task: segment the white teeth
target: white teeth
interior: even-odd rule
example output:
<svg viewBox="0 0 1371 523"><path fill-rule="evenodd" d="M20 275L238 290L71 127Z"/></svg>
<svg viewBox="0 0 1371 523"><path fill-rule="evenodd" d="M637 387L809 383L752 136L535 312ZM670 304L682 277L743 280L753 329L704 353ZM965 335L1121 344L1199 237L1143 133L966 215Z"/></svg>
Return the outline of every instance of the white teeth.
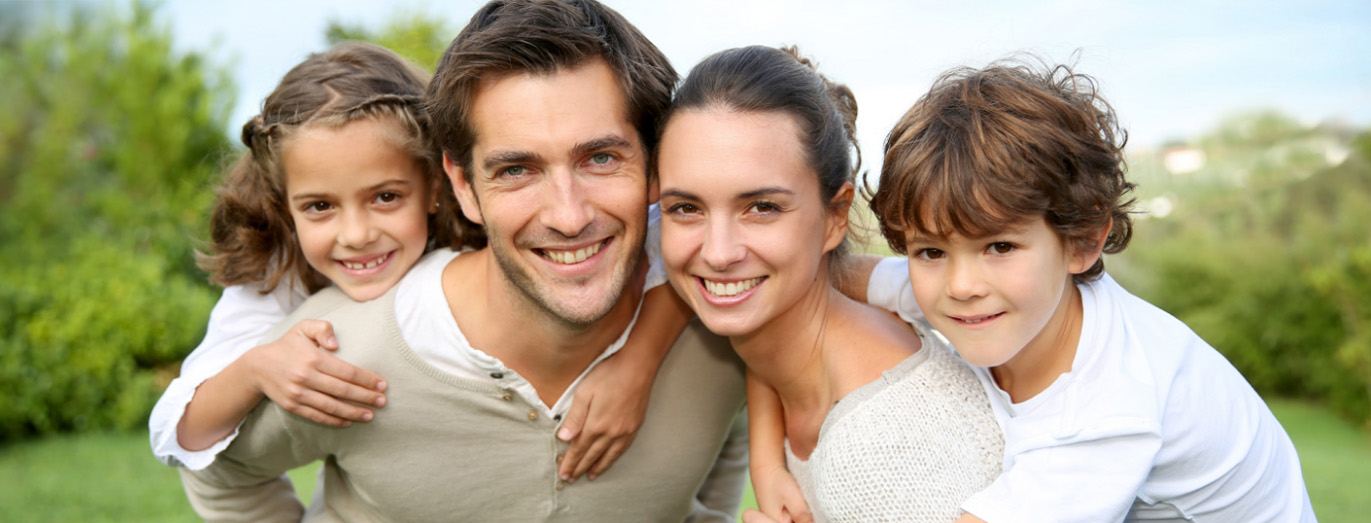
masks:
<svg viewBox="0 0 1371 523"><path fill-rule="evenodd" d="M545 258L560 264L572 264L581 262L594 255L599 252L603 244L597 243L593 245L573 251L558 251L547 249L543 250L543 255Z"/></svg>
<svg viewBox="0 0 1371 523"><path fill-rule="evenodd" d="M706 279L702 279L708 292L713 295L723 297L729 297L738 295L751 289L761 282L765 278L761 277L734 282L717 282Z"/></svg>
<svg viewBox="0 0 1371 523"><path fill-rule="evenodd" d="M388 258L389 254L387 254L373 259L364 263L358 262L342 261L341 263L347 268L351 270L362 270L374 268L385 262Z"/></svg>

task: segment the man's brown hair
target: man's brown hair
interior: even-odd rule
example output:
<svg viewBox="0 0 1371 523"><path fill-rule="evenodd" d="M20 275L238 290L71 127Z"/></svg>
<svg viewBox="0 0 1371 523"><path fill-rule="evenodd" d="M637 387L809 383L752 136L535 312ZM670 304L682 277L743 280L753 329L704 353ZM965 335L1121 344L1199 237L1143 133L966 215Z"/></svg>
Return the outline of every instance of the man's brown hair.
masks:
<svg viewBox="0 0 1371 523"><path fill-rule="evenodd" d="M493 0L479 10L445 51L427 91L427 106L437 146L471 177L471 150L477 138L469 120L473 95L482 81L514 73L546 75L582 64L593 58L603 58L614 72L628 102L626 112L647 152L654 150L660 123L670 105L672 91L679 77L661 51L617 12L593 0Z"/></svg>
<svg viewBox="0 0 1371 523"><path fill-rule="evenodd" d="M1000 62L983 69L957 68L941 75L929 92L914 104L887 136L879 185L870 203L891 248L904 255L908 232L940 239L954 233L973 239L995 234L1025 220L1044 217L1067 247L1093 249L1102 228L1110 227L1102 249L1107 254L1123 251L1131 236L1130 208L1133 202L1127 195L1134 186L1125 179L1123 149L1127 134L1118 128L1113 108L1098 95L1096 81L1063 65L1050 67L1019 62ZM1102 259L1075 278L1083 282L1104 272Z"/></svg>

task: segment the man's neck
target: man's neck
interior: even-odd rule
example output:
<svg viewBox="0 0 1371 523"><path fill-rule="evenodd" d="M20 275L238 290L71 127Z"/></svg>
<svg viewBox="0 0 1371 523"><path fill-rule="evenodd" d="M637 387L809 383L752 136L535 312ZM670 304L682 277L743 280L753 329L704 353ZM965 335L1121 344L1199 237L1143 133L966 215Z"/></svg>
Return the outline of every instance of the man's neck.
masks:
<svg viewBox="0 0 1371 523"><path fill-rule="evenodd" d="M605 317L589 325L574 325L552 316L546 311L530 302L505 276L488 248L455 258L444 270L442 279L443 291L458 326L473 347L495 357L529 381L546 404L552 405L600 354L620 337L630 325L641 297L641 285L630 285Z"/></svg>

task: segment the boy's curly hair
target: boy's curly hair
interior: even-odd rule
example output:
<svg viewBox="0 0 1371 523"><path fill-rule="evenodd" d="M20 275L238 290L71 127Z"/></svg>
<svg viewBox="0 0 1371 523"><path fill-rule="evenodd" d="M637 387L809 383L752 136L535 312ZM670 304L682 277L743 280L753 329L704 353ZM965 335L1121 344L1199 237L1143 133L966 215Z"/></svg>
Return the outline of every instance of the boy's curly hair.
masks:
<svg viewBox="0 0 1371 523"><path fill-rule="evenodd" d="M938 238L955 233L970 238L986 237L1028 219L1044 217L1066 246L1092 250L1101 228L1110 228L1101 250L1111 254L1123 251L1131 237L1132 225L1129 215L1133 200L1127 196L1134 186L1125 179L1124 146L1127 134L1118 128L1114 110L1098 95L1096 83L1091 77L1073 72L1070 67L1012 61L995 63L983 69L959 68L944 73L921 99L905 114L888 135L878 189L870 196L872 209L892 250L905 254L907 233ZM1075 279L1086 282L1104 272L1103 258Z"/></svg>
<svg viewBox="0 0 1371 523"><path fill-rule="evenodd" d="M391 137L420 165L426 182L437 191L438 210L428 216L428 248L481 246L485 243L482 229L462 216L450 185L441 168L441 160L429 142L429 124L422 108L422 97L427 84L423 72L385 48L365 43L342 43L325 52L313 54L289 71L266 99L261 112L242 127L241 141L249 148L230 166L217 190L211 216L211 239L208 251L197 255L197 263L218 286L257 283L266 294L285 280L298 279L310 293L330 283L304 261L287 203L282 157L283 146L292 134L305 126L337 127L362 119L383 119L396 124L403 134Z"/></svg>

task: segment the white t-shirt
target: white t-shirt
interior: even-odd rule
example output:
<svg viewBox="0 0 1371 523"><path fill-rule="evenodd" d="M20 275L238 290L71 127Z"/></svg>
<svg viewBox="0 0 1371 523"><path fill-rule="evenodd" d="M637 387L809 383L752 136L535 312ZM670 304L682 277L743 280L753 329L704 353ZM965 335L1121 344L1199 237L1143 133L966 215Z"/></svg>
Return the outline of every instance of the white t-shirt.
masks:
<svg viewBox="0 0 1371 523"><path fill-rule="evenodd" d="M150 443L155 456L165 464L199 470L213 463L215 457L237 437L237 430L207 449L192 452L179 445L176 429L198 386L250 350L266 341L261 338L307 298L300 284L281 284L266 296L253 284L227 287L212 311L205 338L183 362L180 376L172 381L159 399L149 418ZM415 351L437 367L463 377L482 377L495 380L514 389L532 405L544 405L548 417L562 415L569 409L572 392L582 379L577 379L558 402L551 406L545 406L529 383L495 358L470 346L451 315L441 288L441 271L458 253L445 249L430 253L420 260L397 285L396 314L404 338ZM667 282L660 254L660 213L657 204L649 206L645 245L648 267L644 289L651 289ZM621 348L631 327L589 367L586 372Z"/></svg>
<svg viewBox="0 0 1371 523"><path fill-rule="evenodd" d="M1275 521L1315 521L1294 445L1262 400L1231 364L1179 320L1121 288L1108 274L1080 286L1084 316L1079 343L1072 368L1034 398L1015 404L996 384L986 368L975 369L1005 435L1003 474L988 488L963 503L963 510L992 523L1008 521L1113 521L1126 520ZM906 259L887 259L880 264L870 283L873 304L894 310L913 301ZM904 315L923 316L918 308L898 311Z"/></svg>

